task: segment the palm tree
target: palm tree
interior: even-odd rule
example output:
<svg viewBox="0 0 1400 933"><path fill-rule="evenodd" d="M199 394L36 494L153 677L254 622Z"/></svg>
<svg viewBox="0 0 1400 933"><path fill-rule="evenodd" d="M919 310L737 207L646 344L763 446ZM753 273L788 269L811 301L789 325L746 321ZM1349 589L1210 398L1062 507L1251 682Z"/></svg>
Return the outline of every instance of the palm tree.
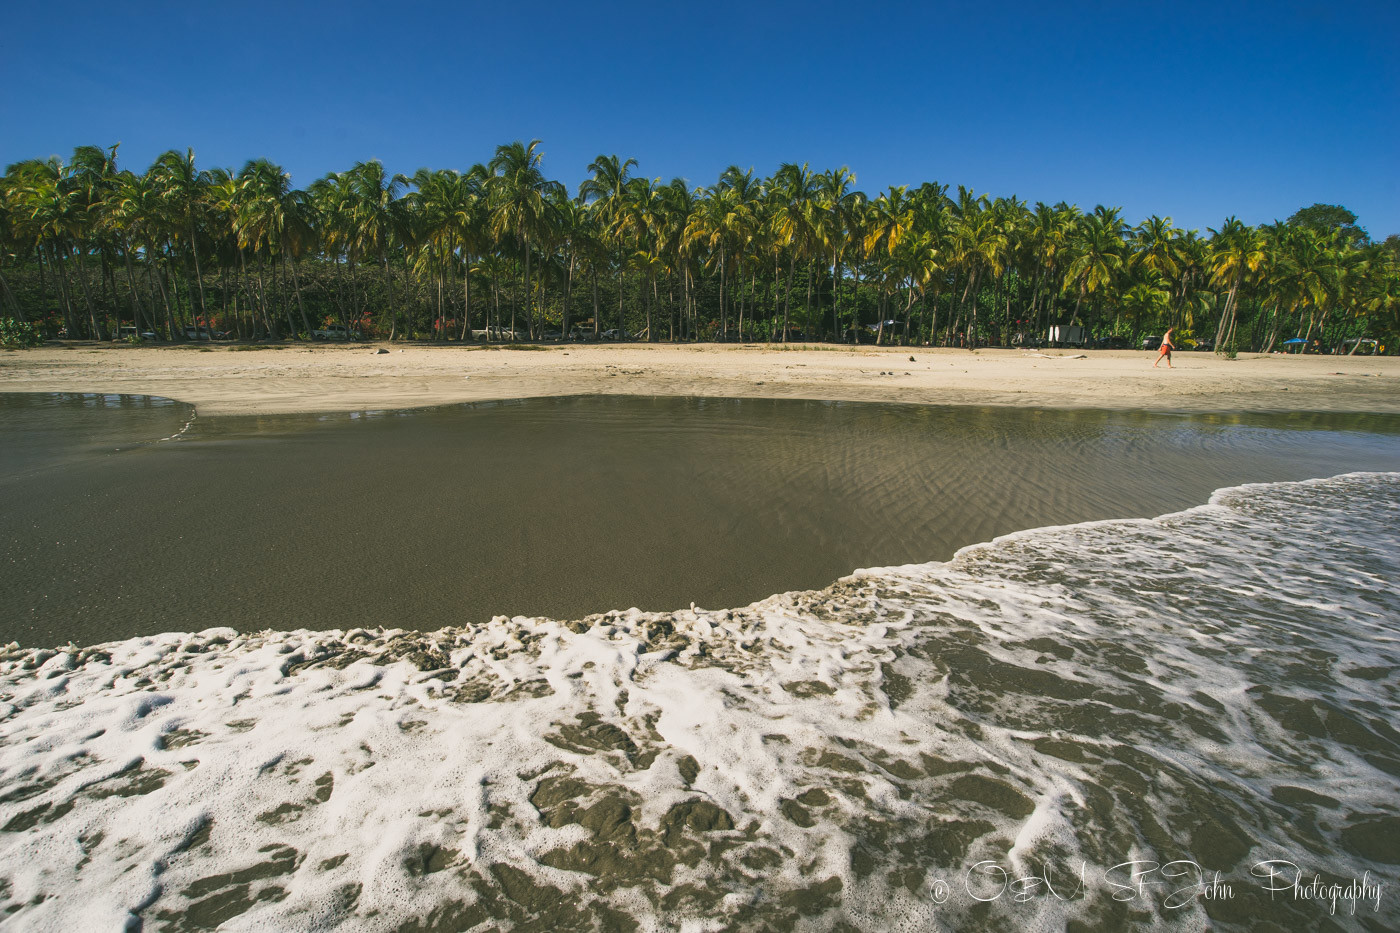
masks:
<svg viewBox="0 0 1400 933"><path fill-rule="evenodd" d="M1072 243L1073 254L1066 269L1065 288L1074 287L1076 294L1075 308L1071 322L1079 325L1081 305L1086 296L1101 294L1115 284L1124 264L1126 226L1118 215L1118 210L1099 206L1092 215L1085 216L1077 226L1078 237Z"/></svg>
<svg viewBox="0 0 1400 933"><path fill-rule="evenodd" d="M832 339L839 339L840 329L838 319L838 293L841 276L841 259L845 249L853 211L861 195L850 188L856 181L856 175L844 166L839 169L824 173L818 177L817 211L814 218L815 233L832 260Z"/></svg>
<svg viewBox="0 0 1400 933"><path fill-rule="evenodd" d="M465 174L456 176L444 195L448 212L448 225L456 241L456 247L460 252L464 268L464 317L460 339L468 339L471 335L471 282L474 258L484 255L491 247L487 218L485 187L491 172L483 165L477 162Z"/></svg>
<svg viewBox="0 0 1400 933"><path fill-rule="evenodd" d="M198 227L201 213L205 205L205 189L208 183L208 175L196 169L193 149L187 149L184 154L172 149L158 157L149 170L162 198L169 206L168 213L175 225L168 238L172 242L183 239L187 251L193 258L195 280L199 297L199 314L206 328L208 324L207 308L199 256ZM211 329L205 329L206 340L211 334Z"/></svg>
<svg viewBox="0 0 1400 933"><path fill-rule="evenodd" d="M12 219L12 183L10 176L0 176L0 294L4 296L5 303L18 321L27 322L23 307L16 297L2 271L4 261L10 254L19 254L20 246Z"/></svg>
<svg viewBox="0 0 1400 933"><path fill-rule="evenodd" d="M415 270L429 277L435 285L434 339L445 340L447 336L447 306L451 300L446 294L446 278L452 267L451 260L455 255L458 241L457 228L454 218L454 200L463 179L457 172L449 170L434 171L422 167L410 179L415 189L404 197L405 214L412 241L417 247L418 260Z"/></svg>
<svg viewBox="0 0 1400 933"><path fill-rule="evenodd" d="M593 316L593 337L597 340L601 331L601 310L598 288L598 274L600 270L606 271L612 252L603 217L605 209L602 201L587 202L581 192L579 196L579 210L575 216L574 244L576 253L587 268L591 284Z"/></svg>
<svg viewBox="0 0 1400 933"><path fill-rule="evenodd" d="M1235 336L1236 301L1241 287L1265 259L1258 231L1229 216L1218 231L1212 229L1210 269L1212 284L1218 287L1228 285L1229 290L1216 334L1215 345L1216 353L1226 353Z"/></svg>
<svg viewBox="0 0 1400 933"><path fill-rule="evenodd" d="M309 335L313 329L304 307L297 268L298 259L316 244L315 208L306 192L292 189L289 175L265 158L249 161L238 176L242 191L235 223L241 247L249 248L256 254L265 253L273 263L283 265L283 275L289 259L294 295L304 330Z"/></svg>
<svg viewBox="0 0 1400 933"><path fill-rule="evenodd" d="M687 332L687 320L692 314L691 300L693 275L691 242L687 239L687 233L698 209L697 195L683 178L673 178L669 184L660 187L657 192L660 205L658 213L658 247L666 263L672 280L679 272L682 291L682 309L679 321L682 340ZM672 313L672 340L676 333L676 315ZM690 324L690 335L694 334L693 324Z"/></svg>
<svg viewBox="0 0 1400 933"><path fill-rule="evenodd" d="M10 166L6 172L12 179L14 208L12 221L18 239L34 250L39 259L40 271L46 263L54 273L69 334L76 336L79 329L70 283L73 277L67 263L78 249L77 243L85 231L84 206L78 188L71 183L69 170L60 159L54 157L47 160L31 160ZM91 327L96 330L95 311L90 307Z"/></svg>
<svg viewBox="0 0 1400 933"><path fill-rule="evenodd" d="M373 254L378 258L384 271L391 317L390 341L397 337L398 311L394 296L394 284L389 262L389 255L400 241L405 230L399 194L408 182L402 174L389 175L378 160L358 163L349 171L354 198L351 210L352 228L362 254ZM413 339L411 315L405 314L405 329L408 339Z"/></svg>
<svg viewBox="0 0 1400 933"><path fill-rule="evenodd" d="M178 334L171 301L159 265L161 254L157 244L163 241L169 226L167 212L169 206L151 173L143 175L125 172L119 178L106 212L106 223L119 231L126 242L140 247L143 252L143 262L148 283L155 283L149 291L159 293L165 314L167 331L170 339L176 339ZM152 328L156 326L152 313Z"/></svg>
<svg viewBox="0 0 1400 933"><path fill-rule="evenodd" d="M530 277L531 253L534 242L547 239L558 220L551 195L567 195L561 183L546 179L541 169L542 153L537 150L541 142L536 139L527 145L519 141L498 147L488 167L494 175L491 216L491 227L497 238L512 236L524 260L525 317L533 333L533 314L530 302Z"/></svg>
<svg viewBox="0 0 1400 933"><path fill-rule="evenodd" d="M810 171L808 164L782 163L773 177L771 187L773 196L771 221L775 248L787 250L789 262L783 309L783 342L787 343L789 335L789 320L794 273L798 260L810 258L819 245L816 214L814 208L820 189L819 178ZM810 284L809 283L806 316L810 327Z"/></svg>
<svg viewBox="0 0 1400 933"><path fill-rule="evenodd" d="M617 232L632 246L631 263L642 274L640 281L648 343L653 340L651 313L655 297L656 277L663 267L660 256L660 236L662 203L658 189L659 179L633 178L628 184L626 198L622 206L622 212L616 219Z"/></svg>
<svg viewBox="0 0 1400 933"><path fill-rule="evenodd" d="M758 241L764 227L765 189L763 183L755 177L752 168L745 170L736 165L731 165L722 172L715 188L732 194L733 211L729 217L734 290L737 295L737 323L738 339L744 340L744 297L743 286L745 275L749 271L747 257L762 255L765 251ZM727 322L722 309L723 334L727 337ZM754 297L750 288L749 301L751 310Z"/></svg>
<svg viewBox="0 0 1400 933"><path fill-rule="evenodd" d="M726 296L726 287L731 265L730 258L745 244L750 226L739 192L733 187L718 186L713 190L703 190L697 213L687 233L687 246L708 251L710 262L719 272L719 333L722 339L728 336Z"/></svg>
<svg viewBox="0 0 1400 933"><path fill-rule="evenodd" d="M618 315L617 328L625 332L623 316L623 288L622 284L624 243L619 220L624 215L631 169L639 165L635 159L622 160L616 155L600 155L586 167L592 176L582 182L578 194L585 202L594 205L590 215L610 246L617 279ZM598 316L595 312L595 335L597 330Z"/></svg>

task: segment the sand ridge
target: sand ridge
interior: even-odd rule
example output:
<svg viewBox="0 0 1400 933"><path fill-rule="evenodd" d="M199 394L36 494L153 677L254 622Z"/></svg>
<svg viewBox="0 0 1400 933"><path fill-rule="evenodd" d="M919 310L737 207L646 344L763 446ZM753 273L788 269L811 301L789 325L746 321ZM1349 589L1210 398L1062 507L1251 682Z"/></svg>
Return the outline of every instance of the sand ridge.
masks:
<svg viewBox="0 0 1400 933"><path fill-rule="evenodd" d="M170 348L74 343L0 354L0 392L93 392L158 395L192 403L204 415L337 411L418 407L461 402L586 394L787 398L932 404L1179 411L1339 411L1400 413L1400 358L1242 354L1236 361L1196 352L1176 353L1174 369L1152 368L1153 352L981 350L811 345L561 345L541 347L367 343L347 345L183 345Z"/></svg>

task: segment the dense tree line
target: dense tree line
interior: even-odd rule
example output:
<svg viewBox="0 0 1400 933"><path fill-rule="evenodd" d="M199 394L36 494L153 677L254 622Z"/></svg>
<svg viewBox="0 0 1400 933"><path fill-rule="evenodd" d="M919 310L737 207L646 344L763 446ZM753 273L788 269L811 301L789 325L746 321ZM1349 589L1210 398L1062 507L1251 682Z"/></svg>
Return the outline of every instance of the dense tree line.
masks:
<svg viewBox="0 0 1400 933"><path fill-rule="evenodd" d="M705 188L637 175L635 160L599 155L574 196L543 172L538 141L499 146L491 160L464 171L421 169L412 176L390 175L378 161L361 162L298 190L279 166L260 158L238 170L197 168L193 151L163 153L143 174L117 167L117 148L80 147L66 164L57 158L16 163L0 181L0 316L38 323L48 334L112 339L130 330L172 340L224 331L246 338L303 337L331 323L387 339L536 339L556 334L652 340L822 340L955 345L1019 345L1044 337L1051 324L1082 324L1095 336L1133 338L1171 326L1220 350L1272 350L1291 337L1337 347L1347 338L1376 338L1393 349L1400 329L1400 238L1372 244L1345 208L1316 204L1283 221L1254 228L1230 217L1205 237L1155 216L1131 227L1113 208L1035 204L929 183L866 196L849 169L821 172L790 162L765 179L732 165Z"/></svg>

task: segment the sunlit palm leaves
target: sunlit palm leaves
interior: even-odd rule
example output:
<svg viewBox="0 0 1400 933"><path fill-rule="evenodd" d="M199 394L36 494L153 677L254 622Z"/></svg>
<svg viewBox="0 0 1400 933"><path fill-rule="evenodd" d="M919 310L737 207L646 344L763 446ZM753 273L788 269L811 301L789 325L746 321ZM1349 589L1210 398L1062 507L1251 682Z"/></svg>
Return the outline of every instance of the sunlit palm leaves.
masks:
<svg viewBox="0 0 1400 933"><path fill-rule="evenodd" d="M600 154L573 198L546 174L539 140L500 145L487 165L395 175L371 159L297 189L281 167L253 159L240 170L199 167L191 149L166 151L142 174L118 169L116 148L80 147L70 160L32 160L9 166L0 189L0 301L10 315L60 318L70 335L111 335L122 320L178 338L194 323L207 335L218 320L244 334L305 333L333 318L395 338L428 330L439 339L475 335L475 322L513 331L520 312L530 334L568 329L574 309L592 306L592 328L661 337L791 339L794 292L804 293L808 337L984 342L1044 333L1050 323L1083 322L1099 333L1213 328L1219 344L1273 348L1282 336L1396 332L1396 252L1287 222L1253 228L1231 217L1207 238L1155 215L1130 229L1117 209L1034 204L929 183L892 187L871 200L858 191L849 168L817 173L806 163L784 163L769 177L732 165L708 188L638 176L636 160Z"/></svg>

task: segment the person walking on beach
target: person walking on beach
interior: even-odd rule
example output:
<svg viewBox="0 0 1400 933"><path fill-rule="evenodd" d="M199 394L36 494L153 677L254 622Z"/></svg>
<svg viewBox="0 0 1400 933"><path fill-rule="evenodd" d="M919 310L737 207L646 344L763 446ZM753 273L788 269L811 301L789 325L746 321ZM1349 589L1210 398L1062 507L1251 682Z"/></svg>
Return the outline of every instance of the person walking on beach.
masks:
<svg viewBox="0 0 1400 933"><path fill-rule="evenodd" d="M1156 368L1158 364L1165 357L1168 368L1172 368L1171 357L1171 351L1175 348L1172 342L1172 336L1174 331L1174 327L1168 329L1164 334L1161 343L1158 358L1154 361L1153 368Z"/></svg>

